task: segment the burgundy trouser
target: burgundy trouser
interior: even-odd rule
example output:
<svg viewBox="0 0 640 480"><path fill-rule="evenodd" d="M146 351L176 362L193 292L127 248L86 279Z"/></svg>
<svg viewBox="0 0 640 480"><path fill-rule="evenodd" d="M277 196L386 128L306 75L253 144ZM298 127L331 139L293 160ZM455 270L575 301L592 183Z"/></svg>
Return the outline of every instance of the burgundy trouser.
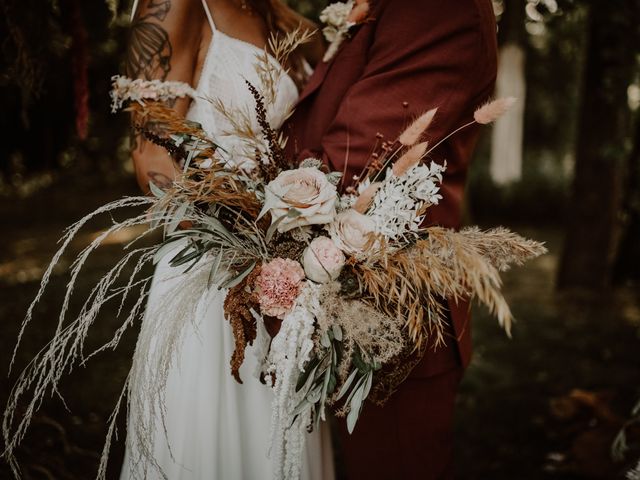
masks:
<svg viewBox="0 0 640 480"><path fill-rule="evenodd" d="M458 367L433 376L407 379L382 408L369 404L365 406L352 435L347 434L345 419L338 420L343 460L349 480L444 480L453 478L453 415L456 392L464 369Z"/></svg>

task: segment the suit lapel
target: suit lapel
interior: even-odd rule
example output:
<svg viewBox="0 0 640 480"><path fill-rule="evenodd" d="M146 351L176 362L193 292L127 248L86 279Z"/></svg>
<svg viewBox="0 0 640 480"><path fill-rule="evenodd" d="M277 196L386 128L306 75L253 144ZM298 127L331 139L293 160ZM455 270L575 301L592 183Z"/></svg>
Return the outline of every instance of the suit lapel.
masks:
<svg viewBox="0 0 640 480"><path fill-rule="evenodd" d="M356 34L364 24L369 22L365 22L357 24L353 27L349 37L343 43L333 57L327 62L321 61L310 78L307 84L301 93L296 104L296 107L298 105L312 94L317 91L324 81L331 67L335 60L348 45ZM373 5L377 2L374 1L369 2Z"/></svg>
<svg viewBox="0 0 640 480"><path fill-rule="evenodd" d="M330 65L334 62L335 55L329 62L322 61L316 68L305 87L302 91L297 101L297 106L305 99L315 92L322 84L330 68Z"/></svg>

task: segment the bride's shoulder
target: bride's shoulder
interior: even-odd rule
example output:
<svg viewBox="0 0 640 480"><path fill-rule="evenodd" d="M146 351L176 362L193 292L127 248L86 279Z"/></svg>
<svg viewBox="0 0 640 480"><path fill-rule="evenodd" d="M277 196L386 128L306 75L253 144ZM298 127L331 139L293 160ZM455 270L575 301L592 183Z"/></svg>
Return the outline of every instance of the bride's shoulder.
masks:
<svg viewBox="0 0 640 480"><path fill-rule="evenodd" d="M139 0L135 9L132 26L133 28L142 23L154 25L155 30L161 30L174 41L179 41L184 38L190 38L200 33L198 26L202 26L206 21L204 11L198 0Z"/></svg>
<svg viewBox="0 0 640 480"><path fill-rule="evenodd" d="M200 4L195 0L139 0L134 8L133 17L129 32L129 37L126 61L126 73L132 78L156 79L165 80L169 79L189 82L189 72L193 72L196 58L206 22L206 18L202 8L194 8Z"/></svg>

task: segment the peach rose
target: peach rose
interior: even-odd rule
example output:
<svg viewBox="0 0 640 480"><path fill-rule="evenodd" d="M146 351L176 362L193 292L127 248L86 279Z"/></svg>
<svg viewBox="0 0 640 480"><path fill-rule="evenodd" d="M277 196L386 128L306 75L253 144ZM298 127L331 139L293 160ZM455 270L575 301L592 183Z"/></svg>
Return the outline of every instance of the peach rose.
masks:
<svg viewBox="0 0 640 480"><path fill-rule="evenodd" d="M337 215L333 223L329 224L329 231L331 238L334 242L343 252L356 255L378 246L375 234L375 223L373 219L352 209L349 209Z"/></svg>
<svg viewBox="0 0 640 480"><path fill-rule="evenodd" d="M282 233L301 226L330 223L335 218L335 207L337 200L337 191L335 186L327 180L326 175L314 167L307 167L283 172L266 186L265 195L265 203L259 217L270 211L272 218L272 223L278 222L277 230Z"/></svg>

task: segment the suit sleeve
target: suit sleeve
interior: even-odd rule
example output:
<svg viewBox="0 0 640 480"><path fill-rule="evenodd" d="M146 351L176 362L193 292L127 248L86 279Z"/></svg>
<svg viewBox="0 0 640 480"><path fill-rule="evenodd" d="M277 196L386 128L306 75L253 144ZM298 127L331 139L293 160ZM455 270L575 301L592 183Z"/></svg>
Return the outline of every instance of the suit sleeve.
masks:
<svg viewBox="0 0 640 480"><path fill-rule="evenodd" d="M475 0L436 0L421 2L413 0L384 1L381 9L375 12L376 30L368 54L369 58L359 79L347 92L332 124L322 139L320 153L332 169L347 172L346 186L354 175L358 175L369 159L378 134L383 134L385 140L394 141L413 118L431 108L438 107L438 115L425 137L432 144L471 118L476 105L486 100L495 80L495 38L488 38L486 24ZM450 151L457 146L445 144L436 154L434 160L442 161L449 157L464 157L461 152ZM454 174L459 165L451 165L447 174Z"/></svg>

